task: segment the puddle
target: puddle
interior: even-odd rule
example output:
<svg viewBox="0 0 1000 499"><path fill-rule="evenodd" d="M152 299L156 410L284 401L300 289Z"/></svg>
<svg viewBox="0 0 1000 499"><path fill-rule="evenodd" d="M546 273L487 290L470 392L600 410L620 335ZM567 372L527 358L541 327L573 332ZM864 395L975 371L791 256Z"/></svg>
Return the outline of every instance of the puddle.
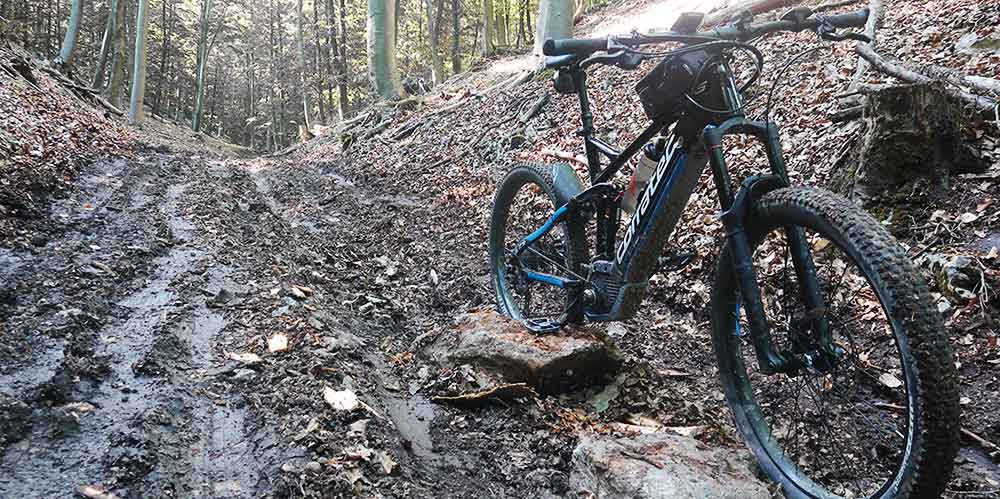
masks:
<svg viewBox="0 0 1000 499"><path fill-rule="evenodd" d="M35 344L35 349L32 353L32 358L29 365L20 367L7 374L0 374L0 394L12 396L20 396L51 380L58 370L64 358L64 340L50 340L52 344L44 345L41 341Z"/></svg>
<svg viewBox="0 0 1000 499"><path fill-rule="evenodd" d="M413 454L420 458L435 459L439 456L434 451L434 447L430 431L430 426L435 415L435 407L429 400L421 396L416 396L409 398L398 398L386 395L382 400L390 418L395 425L402 438L410 443Z"/></svg>

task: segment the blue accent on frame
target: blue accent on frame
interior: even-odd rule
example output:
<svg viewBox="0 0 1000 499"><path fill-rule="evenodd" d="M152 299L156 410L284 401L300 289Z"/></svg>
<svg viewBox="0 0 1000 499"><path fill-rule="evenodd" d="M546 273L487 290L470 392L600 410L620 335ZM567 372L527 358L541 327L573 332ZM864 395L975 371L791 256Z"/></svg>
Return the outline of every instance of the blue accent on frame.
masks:
<svg viewBox="0 0 1000 499"><path fill-rule="evenodd" d="M529 244L534 243L539 238L546 234L561 218L568 210L568 205L563 205L555 211L551 217L537 230L525 238L526 242Z"/></svg>
<svg viewBox="0 0 1000 499"><path fill-rule="evenodd" d="M547 284L556 286L562 288L565 286L565 280L557 277L546 274L538 273L530 271L525 271L525 276L530 279L541 282Z"/></svg>

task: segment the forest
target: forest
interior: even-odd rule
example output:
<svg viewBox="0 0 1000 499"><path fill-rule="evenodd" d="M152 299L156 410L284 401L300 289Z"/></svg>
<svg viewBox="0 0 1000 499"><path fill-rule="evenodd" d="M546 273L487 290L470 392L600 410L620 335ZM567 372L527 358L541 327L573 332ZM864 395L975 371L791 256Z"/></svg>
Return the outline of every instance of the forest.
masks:
<svg viewBox="0 0 1000 499"><path fill-rule="evenodd" d="M481 65L488 57L533 46L539 7L537 0L390 0L381 3L352 0L270 0L266 3L222 0L182 1L77 0L69 2L46 0L5 0L0 6L5 31L15 34L23 47L51 60L86 87L99 91L115 109L129 109L139 87L133 83L144 79L144 112L189 123L192 128L253 149L276 151L299 139L301 126L329 125L348 118L378 99L422 94L451 76ZM374 38L365 37L370 22L381 26ZM567 9L587 9L594 5L588 0Z"/></svg>
<svg viewBox="0 0 1000 499"><path fill-rule="evenodd" d="M0 498L771 499L787 497L980 499L1000 494L1000 2L963 0L0 0Z"/></svg>

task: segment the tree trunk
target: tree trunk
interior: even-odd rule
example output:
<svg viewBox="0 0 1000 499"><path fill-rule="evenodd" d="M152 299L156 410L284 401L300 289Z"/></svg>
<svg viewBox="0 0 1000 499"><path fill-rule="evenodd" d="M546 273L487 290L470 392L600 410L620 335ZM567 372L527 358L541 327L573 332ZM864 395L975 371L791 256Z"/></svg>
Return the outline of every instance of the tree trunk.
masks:
<svg viewBox="0 0 1000 499"><path fill-rule="evenodd" d="M435 10L435 0L424 0L428 22L428 36L432 67L432 80L434 85L440 84L444 78L444 70L442 60L439 51L440 27L442 19L441 12L443 8L443 0L437 0L436 11Z"/></svg>
<svg viewBox="0 0 1000 499"><path fill-rule="evenodd" d="M303 0L298 0L297 19L297 47L299 67L299 83L301 86L303 113L303 121L307 130L311 129L312 123L310 115L311 109L306 72L306 64L304 34L304 27L305 21L303 7Z"/></svg>
<svg viewBox="0 0 1000 499"><path fill-rule="evenodd" d="M495 16L496 36L496 45L500 47L506 47L508 44L507 33L506 18L502 9L497 9Z"/></svg>
<svg viewBox="0 0 1000 499"><path fill-rule="evenodd" d="M92 87L96 89L101 89L105 81L105 74L107 67L107 63L111 49L115 42L117 25L117 5L120 0L111 0L109 6L106 24L102 41L99 58L93 81Z"/></svg>
<svg viewBox="0 0 1000 499"><path fill-rule="evenodd" d="M482 17L482 27L480 37L481 44L480 49L480 55L487 57L495 54L494 31L494 23L493 0L482 0L482 6L483 10Z"/></svg>
<svg viewBox="0 0 1000 499"><path fill-rule="evenodd" d="M525 27L525 19L526 1L520 3L521 4L518 10L518 26L517 37L516 41L517 47L521 47L524 43Z"/></svg>
<svg viewBox="0 0 1000 499"><path fill-rule="evenodd" d="M166 89L164 84L168 70L168 56L170 36L173 30L174 18L175 20L174 7L175 3L162 1L163 7L162 17L164 29L160 63L160 69L157 82L157 89L153 104L153 114L159 116L162 97ZM168 2L171 6L169 20L167 14L167 6Z"/></svg>
<svg viewBox="0 0 1000 499"><path fill-rule="evenodd" d="M313 80L317 94L317 100L319 109L320 123L325 124L329 123L324 95L324 83L326 79L323 72L323 45L321 42L321 31L319 21L319 2L314 2L313 7L313 24L315 52L314 55L314 70L315 76ZM324 2L324 5L329 5L329 2Z"/></svg>
<svg viewBox="0 0 1000 499"><path fill-rule="evenodd" d="M702 23L703 27L711 26L725 22L734 16L745 10L749 10L752 14L756 15L783 7L789 4L789 0L747 0L733 5L705 16Z"/></svg>
<svg viewBox="0 0 1000 499"><path fill-rule="evenodd" d="M201 128L204 105L205 88L207 73L207 62L209 46L208 33L212 9L214 0L203 0L200 21L199 39L196 58L195 106L193 111L192 122L192 128L194 132L199 132Z"/></svg>
<svg viewBox="0 0 1000 499"><path fill-rule="evenodd" d="M146 43L148 23L148 0L139 0L136 21L136 35L133 78L129 116L129 124L140 126L144 123L145 115L143 103L145 90L146 68Z"/></svg>
<svg viewBox="0 0 1000 499"><path fill-rule="evenodd" d="M124 83L124 76L127 59L126 47L127 43L126 34L126 1L117 1L116 23L118 27L116 31L116 35L114 43L114 50L115 54L111 69L108 93L109 93L109 102L118 108L122 108L122 95Z"/></svg>
<svg viewBox="0 0 1000 499"><path fill-rule="evenodd" d="M401 86L395 62L395 0L368 0L367 32L368 42L369 77L373 88L378 95L385 99L397 99L402 95Z"/></svg>
<svg viewBox="0 0 1000 499"><path fill-rule="evenodd" d="M451 51L452 73L457 74L461 72L461 53L460 42L461 28L460 24L461 4L460 0L451 0L452 14L452 44Z"/></svg>
<svg viewBox="0 0 1000 499"><path fill-rule="evenodd" d="M350 115L348 89L348 78L350 74L350 66L347 57L347 27L346 23L347 13L345 0L340 0L339 5L340 41L340 64L338 80L339 104L338 110L343 120Z"/></svg>
<svg viewBox="0 0 1000 499"><path fill-rule="evenodd" d="M939 188L947 187L948 174L982 172L988 165L975 158L963 143L960 130L962 105L957 99L948 93L941 82L929 82L912 85L891 86L868 94L863 112L866 126L862 145L859 150L856 172L846 171L841 176L858 182L841 182L840 191L853 190L867 196L880 194L887 189L921 176L930 177Z"/></svg>
<svg viewBox="0 0 1000 499"><path fill-rule="evenodd" d="M64 37L60 51L55 62L57 65L61 65L67 68L70 68L75 51L78 36L80 29L83 6L83 0L72 0L71 7L71 12L67 30Z"/></svg>
<svg viewBox="0 0 1000 499"><path fill-rule="evenodd" d="M542 46L545 40L571 37L574 4L573 0L540 0L537 28L534 46L534 55L542 57Z"/></svg>

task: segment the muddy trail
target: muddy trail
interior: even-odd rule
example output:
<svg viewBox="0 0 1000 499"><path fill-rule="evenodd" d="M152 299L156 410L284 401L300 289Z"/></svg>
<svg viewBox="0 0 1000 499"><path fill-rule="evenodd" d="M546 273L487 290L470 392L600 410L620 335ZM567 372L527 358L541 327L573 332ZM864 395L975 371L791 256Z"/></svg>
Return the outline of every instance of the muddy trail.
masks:
<svg viewBox="0 0 1000 499"><path fill-rule="evenodd" d="M621 374L559 394L463 407L432 403L432 395L465 391L479 382L474 368L442 368L428 349L466 312L493 308L485 264L486 240L479 191L450 199L400 187L348 158L340 162L275 157L247 160L147 151L135 159L97 162L86 169L66 198L56 202L39 226L30 250L0 252L0 462L0 497L73 498L82 485L110 491L118 497L257 497L570 498L571 454L581 431L606 432L633 414L656 414L662 425L689 429L708 445L741 449L717 382L703 320L673 299L670 289L657 289L645 317L606 329L626 358ZM965 447L953 482L955 489L983 490L1000 477L992 458L975 446ZM357 411L335 410L324 398L325 392L350 390L361 399ZM597 411L594 402L607 394L613 385L616 401ZM288 340L285 348L268 347L277 338ZM399 171L415 183L422 173Z"/></svg>
<svg viewBox="0 0 1000 499"><path fill-rule="evenodd" d="M258 164L148 151L135 159L98 162L87 168L67 197L53 204L49 218L40 223L31 251L0 252L3 335L0 339L0 497L74 497L80 487L111 491L119 497L321 497L379 494L392 497L522 496L521 470L535 470L539 497L549 492L551 473L563 474L571 442L517 421L503 410L488 415L492 429L523 426L502 436L481 433L453 434L424 389L435 376L427 369L406 380L411 348L396 333L416 315L401 296L420 294L419 276L405 276L395 270L401 257L371 246L404 221L399 212L420 216L420 203L404 196L377 197L325 165L311 165L295 180ZM348 413L332 412L323 399L324 387L356 391L367 409ZM522 456L517 464L493 451L508 438ZM287 351L268 352L267 339L279 334L289 339ZM236 354L259 353L259 363ZM381 277L367 282L373 267Z"/></svg>

